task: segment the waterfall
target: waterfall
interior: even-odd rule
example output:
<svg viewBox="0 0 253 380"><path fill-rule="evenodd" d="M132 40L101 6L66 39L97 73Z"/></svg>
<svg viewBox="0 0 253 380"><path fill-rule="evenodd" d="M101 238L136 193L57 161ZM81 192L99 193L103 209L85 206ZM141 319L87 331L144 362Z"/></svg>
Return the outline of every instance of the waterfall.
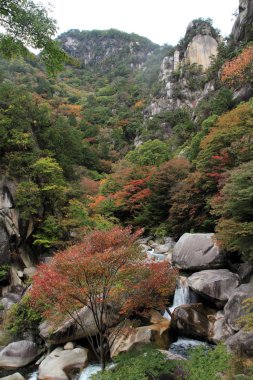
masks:
<svg viewBox="0 0 253 380"><path fill-rule="evenodd" d="M170 313L172 313L176 307L181 306L181 305L190 303L190 291L189 289L187 277L181 276L180 276L177 281L177 285L174 296L173 300L173 304L169 309ZM165 311L164 316L165 318L170 320L171 319L169 314L168 311Z"/></svg>

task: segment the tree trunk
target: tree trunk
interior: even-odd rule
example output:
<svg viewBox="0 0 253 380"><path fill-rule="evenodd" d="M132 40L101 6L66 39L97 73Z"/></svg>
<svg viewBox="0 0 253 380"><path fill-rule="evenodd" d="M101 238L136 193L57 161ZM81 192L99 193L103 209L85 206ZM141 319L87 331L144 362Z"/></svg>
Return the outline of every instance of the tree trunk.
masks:
<svg viewBox="0 0 253 380"><path fill-rule="evenodd" d="M101 370L104 371L106 367L106 349L104 345L104 338L102 333L99 334L100 340L99 338L100 344L100 348L99 346L100 352L100 360Z"/></svg>

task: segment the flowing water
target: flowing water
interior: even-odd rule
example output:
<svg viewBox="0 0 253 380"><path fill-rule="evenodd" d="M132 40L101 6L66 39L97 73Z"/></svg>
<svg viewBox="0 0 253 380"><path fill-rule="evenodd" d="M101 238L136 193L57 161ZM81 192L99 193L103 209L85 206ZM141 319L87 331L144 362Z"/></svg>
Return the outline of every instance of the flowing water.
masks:
<svg viewBox="0 0 253 380"><path fill-rule="evenodd" d="M173 300L173 304L169 309L170 313L172 313L176 307L180 306L184 304L189 304L190 302L190 289L189 289L187 277L181 276L178 279L177 284L177 288L176 288ZM171 319L169 314L166 310L163 316L168 319L170 320Z"/></svg>

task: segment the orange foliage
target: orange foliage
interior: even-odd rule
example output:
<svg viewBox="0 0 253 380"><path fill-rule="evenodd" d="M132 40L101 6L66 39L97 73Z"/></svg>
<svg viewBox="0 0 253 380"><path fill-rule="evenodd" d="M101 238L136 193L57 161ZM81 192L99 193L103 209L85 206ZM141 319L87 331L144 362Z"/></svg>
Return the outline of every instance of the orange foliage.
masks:
<svg viewBox="0 0 253 380"><path fill-rule="evenodd" d="M134 108L136 109L141 108L144 106L144 100L142 99L138 101L134 104Z"/></svg>
<svg viewBox="0 0 253 380"><path fill-rule="evenodd" d="M80 183L81 187L85 194L90 195L94 195L98 193L99 185L100 184L99 181L96 181L88 177L82 177L80 181Z"/></svg>
<svg viewBox="0 0 253 380"><path fill-rule="evenodd" d="M221 74L221 78L222 82L226 83L231 86L242 85L253 81L253 45L250 45L243 50L239 55L228 62L224 64Z"/></svg>
<svg viewBox="0 0 253 380"><path fill-rule="evenodd" d="M64 115L65 116L70 116L81 117L81 111L82 107L80 105L74 104L69 104L63 103L65 104L60 104L58 109L60 113Z"/></svg>

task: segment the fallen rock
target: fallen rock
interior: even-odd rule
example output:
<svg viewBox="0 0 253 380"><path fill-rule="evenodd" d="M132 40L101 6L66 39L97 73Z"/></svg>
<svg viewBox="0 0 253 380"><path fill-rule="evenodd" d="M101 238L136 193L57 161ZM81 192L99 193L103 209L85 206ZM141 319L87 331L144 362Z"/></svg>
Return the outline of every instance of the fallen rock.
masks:
<svg viewBox="0 0 253 380"><path fill-rule="evenodd" d="M225 343L229 350L239 356L253 357L253 332L249 332L249 333L242 330L241 330L226 340Z"/></svg>
<svg viewBox="0 0 253 380"><path fill-rule="evenodd" d="M246 314L243 306L243 302L244 300L253 296L253 283L248 283L250 284L243 284L234 290L224 308L225 317L226 321L231 328L235 331L239 331L240 330L242 326L241 325L240 318L244 316Z"/></svg>
<svg viewBox="0 0 253 380"><path fill-rule="evenodd" d="M87 366L88 361L87 357L88 351L87 349L78 347L72 350L65 350L62 348L57 348L48 355L41 363L39 367L38 378L40 380L68 380L68 376L65 372L66 369L71 370L69 369L76 368L81 369Z"/></svg>
<svg viewBox="0 0 253 380"><path fill-rule="evenodd" d="M195 234L185 233L178 241L175 246L172 257L172 262L175 267L186 270L196 271L204 269L218 268L223 266L225 262L225 254L220 249L216 243L214 234L206 233L208 234L197 233Z"/></svg>
<svg viewBox="0 0 253 380"><path fill-rule="evenodd" d="M64 350L73 350L74 349L74 345L73 342L67 342L64 346Z"/></svg>
<svg viewBox="0 0 253 380"><path fill-rule="evenodd" d="M169 336L168 332L170 325L170 321L160 315L160 313L153 311L151 317L151 325L139 327L132 327L131 323L120 331L120 332L113 343L110 351L111 357L115 357L120 353L129 351L138 345L147 344L153 342L159 347L163 349L167 349L169 342ZM111 337L113 340L113 332Z"/></svg>
<svg viewBox="0 0 253 380"><path fill-rule="evenodd" d="M184 336L195 339L209 339L209 333L212 324L211 320L215 312L212 310L206 308L200 303L195 304L188 304L182 305L176 308L172 313L171 328L176 330L179 335Z"/></svg>
<svg viewBox="0 0 253 380"><path fill-rule="evenodd" d="M190 288L195 292L203 297L216 303L217 306L223 306L232 294L235 289L239 284L239 276L233 273L226 269L219 269L217 270L205 270L195 273L188 278L188 283Z"/></svg>
<svg viewBox="0 0 253 380"><path fill-rule="evenodd" d="M22 340L24 341L19 341L11 343L2 350L0 352L0 368L16 368L23 367L32 362L33 362L38 355L38 349L36 344L30 341Z"/></svg>
<svg viewBox="0 0 253 380"><path fill-rule="evenodd" d="M20 373L16 373L5 377L0 378L0 380L25 380L25 379Z"/></svg>

